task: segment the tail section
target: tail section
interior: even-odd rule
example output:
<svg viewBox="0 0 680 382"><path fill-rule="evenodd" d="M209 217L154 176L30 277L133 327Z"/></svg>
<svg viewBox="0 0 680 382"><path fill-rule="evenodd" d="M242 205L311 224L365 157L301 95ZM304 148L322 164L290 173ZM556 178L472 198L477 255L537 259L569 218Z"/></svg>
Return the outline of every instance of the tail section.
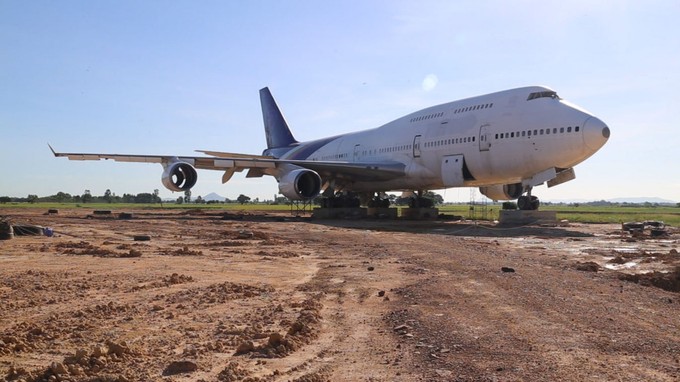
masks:
<svg viewBox="0 0 680 382"><path fill-rule="evenodd" d="M293 136L286 122L271 93L267 87L260 90L260 97L267 144L268 149L287 147L298 143Z"/></svg>

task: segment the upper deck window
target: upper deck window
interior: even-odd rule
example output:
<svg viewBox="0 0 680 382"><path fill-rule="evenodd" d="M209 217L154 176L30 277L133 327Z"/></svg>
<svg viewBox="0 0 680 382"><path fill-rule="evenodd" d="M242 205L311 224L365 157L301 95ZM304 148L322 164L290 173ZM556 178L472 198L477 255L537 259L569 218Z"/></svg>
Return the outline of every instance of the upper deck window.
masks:
<svg viewBox="0 0 680 382"><path fill-rule="evenodd" d="M530 93L529 97L528 95L527 101L539 98L545 98L547 97L555 99L560 99L560 98L555 91L542 91L540 92L536 92Z"/></svg>

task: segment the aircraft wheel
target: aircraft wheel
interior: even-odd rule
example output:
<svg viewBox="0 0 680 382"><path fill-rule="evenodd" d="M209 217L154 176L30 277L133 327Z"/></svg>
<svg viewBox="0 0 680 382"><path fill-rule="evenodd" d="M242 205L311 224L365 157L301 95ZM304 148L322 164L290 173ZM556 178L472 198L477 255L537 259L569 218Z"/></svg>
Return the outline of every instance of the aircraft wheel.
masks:
<svg viewBox="0 0 680 382"><path fill-rule="evenodd" d="M517 203L519 209L522 210L538 210L538 209L540 205L540 200L535 196L522 196L518 198Z"/></svg>
<svg viewBox="0 0 680 382"><path fill-rule="evenodd" d="M517 205L520 210L530 210L531 208L531 197L527 196L520 196L517 201Z"/></svg>
<svg viewBox="0 0 680 382"><path fill-rule="evenodd" d="M538 210L538 209L540 205L540 201L537 197L533 196L531 197L530 208L532 210Z"/></svg>

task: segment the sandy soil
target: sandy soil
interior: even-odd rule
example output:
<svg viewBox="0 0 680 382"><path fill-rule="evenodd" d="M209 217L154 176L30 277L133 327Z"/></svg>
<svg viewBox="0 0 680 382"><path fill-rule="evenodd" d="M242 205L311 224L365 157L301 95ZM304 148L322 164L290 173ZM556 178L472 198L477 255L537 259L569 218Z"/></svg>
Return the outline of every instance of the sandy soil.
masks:
<svg viewBox="0 0 680 382"><path fill-rule="evenodd" d="M88 210L62 210L56 215L43 215L42 211L2 209L0 213L18 223L53 227L56 236L21 236L0 242L0 379L31 381L590 381L674 381L680 379L680 298L671 274L680 264L677 230L666 238L633 240L614 225L508 228L453 222L314 221L264 213L224 217L214 212L134 211L134 219L86 218ZM150 235L149 241L134 241L134 235Z"/></svg>

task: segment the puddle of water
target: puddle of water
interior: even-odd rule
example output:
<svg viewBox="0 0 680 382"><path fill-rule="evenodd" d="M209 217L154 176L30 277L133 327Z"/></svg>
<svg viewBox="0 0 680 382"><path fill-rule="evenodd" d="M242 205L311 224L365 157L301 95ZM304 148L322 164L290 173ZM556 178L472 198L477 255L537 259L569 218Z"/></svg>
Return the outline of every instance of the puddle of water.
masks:
<svg viewBox="0 0 680 382"><path fill-rule="evenodd" d="M633 268L639 264L640 263L638 263L634 261L630 261L632 262L627 262L623 264L605 264L604 267L608 269L614 270L629 269Z"/></svg>

